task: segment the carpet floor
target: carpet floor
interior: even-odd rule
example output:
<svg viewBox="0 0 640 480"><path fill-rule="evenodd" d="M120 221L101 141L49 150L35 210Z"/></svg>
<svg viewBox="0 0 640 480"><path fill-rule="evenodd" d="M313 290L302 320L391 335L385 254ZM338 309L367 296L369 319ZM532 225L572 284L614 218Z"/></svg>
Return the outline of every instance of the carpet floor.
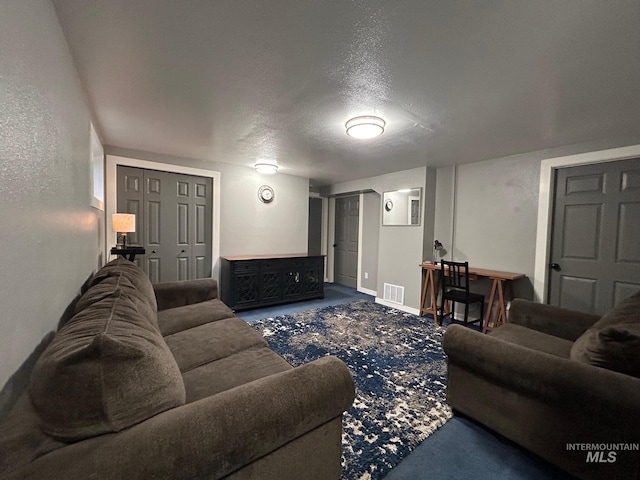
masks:
<svg viewBox="0 0 640 480"><path fill-rule="evenodd" d="M452 416L445 398L446 362L441 345L445 329L436 325L429 319L422 318L366 300L360 300L347 304L333 306L255 321L253 325L266 339L271 347L295 367L330 354L344 361L351 370L356 387L356 398L353 405L345 414L343 424L343 478L351 480L376 480L382 478L426 438Z"/></svg>
<svg viewBox="0 0 640 480"><path fill-rule="evenodd" d="M387 480L455 480L469 478L476 480L568 480L572 477L473 420L455 414L452 418L428 437L383 478ZM238 316L251 323L257 320L300 312L332 305L344 304L363 299L373 301L374 297L357 292L355 289L334 283L326 283L324 289L326 298L239 312ZM423 317L426 322L434 322L430 317Z"/></svg>

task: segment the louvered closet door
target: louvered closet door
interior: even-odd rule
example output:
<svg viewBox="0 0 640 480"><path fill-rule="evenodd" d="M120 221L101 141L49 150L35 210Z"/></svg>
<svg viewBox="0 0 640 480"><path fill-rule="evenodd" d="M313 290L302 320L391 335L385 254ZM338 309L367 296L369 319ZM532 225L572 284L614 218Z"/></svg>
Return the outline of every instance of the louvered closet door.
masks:
<svg viewBox="0 0 640 480"><path fill-rule="evenodd" d="M146 250L142 266L154 283L169 281L211 277L212 206L212 179L208 178L151 170L118 166L118 211L137 214L137 230L141 231L137 238L139 244L144 246Z"/></svg>

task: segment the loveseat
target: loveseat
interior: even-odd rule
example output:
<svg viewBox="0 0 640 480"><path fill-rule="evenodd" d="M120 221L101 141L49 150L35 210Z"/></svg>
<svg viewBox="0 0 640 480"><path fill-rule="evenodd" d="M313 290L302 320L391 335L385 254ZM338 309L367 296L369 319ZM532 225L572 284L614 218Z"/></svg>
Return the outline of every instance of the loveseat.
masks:
<svg viewBox="0 0 640 480"><path fill-rule="evenodd" d="M146 275L133 263L119 257L96 272L75 306L75 315L61 327L34 366L28 389L0 424L0 479L118 479L139 480L162 479L338 479L341 472L341 416L354 400L354 385L346 365L332 356L294 368L268 348L264 338L217 299L217 281L206 279L152 285Z"/></svg>
<svg viewBox="0 0 640 480"><path fill-rule="evenodd" d="M640 479L640 312L640 291L621 303L607 315L600 317L518 299L512 302L508 322L486 335L458 325L449 326L445 334L443 346L448 358L447 400L454 410L472 418L575 476L590 479Z"/></svg>

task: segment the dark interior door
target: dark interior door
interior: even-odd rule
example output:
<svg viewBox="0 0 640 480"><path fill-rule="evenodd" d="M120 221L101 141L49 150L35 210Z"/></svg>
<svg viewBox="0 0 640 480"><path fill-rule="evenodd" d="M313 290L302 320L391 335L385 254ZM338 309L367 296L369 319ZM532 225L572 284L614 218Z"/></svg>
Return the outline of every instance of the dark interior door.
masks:
<svg viewBox="0 0 640 480"><path fill-rule="evenodd" d="M615 305L640 289L640 158L627 160L559 169L556 175L549 288L549 303L574 310L598 314L606 313Z"/></svg>
<svg viewBox="0 0 640 480"><path fill-rule="evenodd" d="M308 235L308 255L321 255L322 251L321 245L322 233L322 198L310 197L309 200L309 212Z"/></svg>
<svg viewBox="0 0 640 480"><path fill-rule="evenodd" d="M147 249L141 267L145 270L154 283L168 281L211 277L212 207L212 178L185 175L175 173L118 166L118 196L117 203L119 212L136 214L136 234L131 240Z"/></svg>
<svg viewBox="0 0 640 480"><path fill-rule="evenodd" d="M335 282L354 288L357 287L358 238L359 212L359 196L336 198L334 261L334 272Z"/></svg>

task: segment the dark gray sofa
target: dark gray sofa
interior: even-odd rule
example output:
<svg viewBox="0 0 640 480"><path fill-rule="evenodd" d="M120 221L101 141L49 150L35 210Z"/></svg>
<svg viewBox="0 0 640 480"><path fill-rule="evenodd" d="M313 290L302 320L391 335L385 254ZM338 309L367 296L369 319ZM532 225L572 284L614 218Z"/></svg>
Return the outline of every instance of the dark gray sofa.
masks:
<svg viewBox="0 0 640 480"><path fill-rule="evenodd" d="M146 275L133 263L120 258L106 265L93 276L75 308L76 313L57 333L34 367L28 389L0 424L0 478L5 479L258 479L338 479L341 472L341 416L354 400L354 385L346 365L332 356L294 368L267 347L264 339L217 298L217 283L209 279L151 285Z"/></svg>
<svg viewBox="0 0 640 480"><path fill-rule="evenodd" d="M512 301L509 322L487 335L456 325L449 326L444 337L444 349L448 357L447 400L454 410L467 415L577 477L589 479L635 479L640 478L640 376L640 291L602 318L518 299Z"/></svg>

